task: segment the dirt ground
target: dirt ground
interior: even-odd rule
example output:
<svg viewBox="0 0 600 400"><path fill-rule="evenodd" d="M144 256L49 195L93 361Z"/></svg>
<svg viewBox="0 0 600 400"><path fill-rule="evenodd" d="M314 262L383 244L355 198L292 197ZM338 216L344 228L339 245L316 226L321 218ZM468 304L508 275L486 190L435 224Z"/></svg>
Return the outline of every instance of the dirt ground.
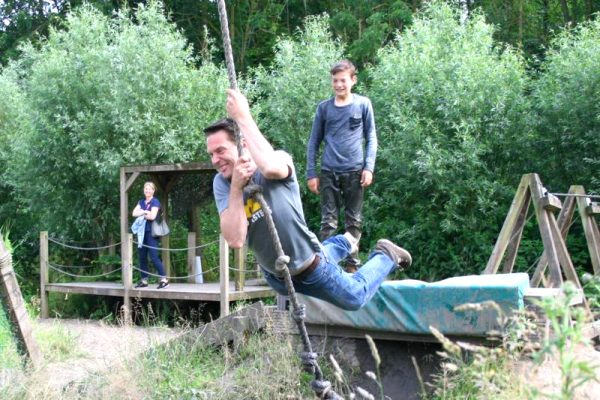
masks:
<svg viewBox="0 0 600 400"><path fill-rule="evenodd" d="M96 321L82 320L49 319L38 321L39 329L51 329L54 324L59 324L74 337L78 348L75 350L76 356L64 361L47 363L35 373L35 384L45 388L44 393L63 393L91 376L102 376L127 370L125 363L151 347L175 338L183 333L180 329L161 328L123 327L111 325ZM549 359L540 367L535 367L531 361L524 362L517 366L517 371L529 384L533 384L544 393L558 393L561 384L560 371L555 360ZM600 352L592 346L579 346L575 352L575 358L595 366L596 378L600 381ZM578 390L576 399L600 400L600 382L591 382ZM114 396L116 390L120 398L135 398L135 395L127 395L127 377L123 377L123 388L112 388ZM54 396L46 396L47 399Z"/></svg>
<svg viewBox="0 0 600 400"><path fill-rule="evenodd" d="M59 324L74 337L78 348L74 351L76 355L65 361L53 362L48 363L36 372L36 384L44 388L47 393L61 392L93 375L105 375L114 372L128 370L124 364L149 348L165 342L174 338L181 334L181 330L169 328L146 328L134 326L117 326L89 320L47 319L37 321L38 329L51 329L53 324Z"/></svg>

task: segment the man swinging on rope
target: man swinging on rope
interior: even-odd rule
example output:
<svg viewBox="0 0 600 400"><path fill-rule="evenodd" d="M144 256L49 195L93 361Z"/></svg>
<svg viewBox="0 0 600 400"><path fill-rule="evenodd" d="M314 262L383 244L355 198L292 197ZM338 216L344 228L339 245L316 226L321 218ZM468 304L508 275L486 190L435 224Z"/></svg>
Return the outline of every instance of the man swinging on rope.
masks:
<svg viewBox="0 0 600 400"><path fill-rule="evenodd" d="M269 234L263 211L259 204L244 194L244 188L252 178L254 183L261 186L263 195L271 210L273 220L284 252L290 259L288 266L296 292L324 300L346 310L357 310L369 301L390 272L410 266L412 259L408 251L385 239L379 240L368 261L356 273L347 273L337 264L356 249L356 241L350 233L334 236L320 243L305 223L295 169L290 155L282 151L275 151L260 131L250 112L247 99L237 90L229 89L226 107L230 118L220 120L205 129L207 148L212 163L218 171L213 182L214 195L220 218L220 227L225 239L231 248L241 248L247 240L249 246L253 251L267 281L272 288L282 295L288 295L283 277L276 270L277 254ZM235 127L236 122L243 135L243 147L246 151L240 157L236 146Z"/></svg>

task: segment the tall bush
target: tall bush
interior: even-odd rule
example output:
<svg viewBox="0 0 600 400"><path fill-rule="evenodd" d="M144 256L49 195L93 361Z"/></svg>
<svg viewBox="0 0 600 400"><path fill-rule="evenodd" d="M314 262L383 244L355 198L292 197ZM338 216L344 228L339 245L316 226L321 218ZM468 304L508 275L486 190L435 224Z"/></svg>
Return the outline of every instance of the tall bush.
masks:
<svg viewBox="0 0 600 400"><path fill-rule="evenodd" d="M85 239L106 237L108 230L117 231L119 195L119 167L123 165L193 161L204 157L204 137L200 129L223 114L226 76L223 70L205 59L198 69L189 47L183 37L165 17L162 7L151 1L147 6L139 5L136 12L124 11L109 19L90 6L84 6L68 16L64 31L52 30L47 40L38 49L30 45L23 48L23 58L4 70L1 76L19 87L23 100L18 111L19 117L27 123L8 134L13 138L12 155L4 177L40 222L37 229L46 229ZM1 98L0 109L6 108L8 99Z"/></svg>
<svg viewBox="0 0 600 400"><path fill-rule="evenodd" d="M534 82L533 98L537 114L536 137L529 151L533 154L538 154L534 158L539 166L552 180L552 187L563 191L573 184L585 185L587 190L598 192L600 188L600 80L600 19L582 24L575 29L562 32L553 42L542 65L539 79Z"/></svg>
<svg viewBox="0 0 600 400"><path fill-rule="evenodd" d="M369 190L370 204L364 212L370 237L387 236L398 241L412 251L421 271L412 271L411 275L429 279L479 272L484 268L521 173L520 153L521 139L528 136L525 123L529 112L524 96L526 77L523 62L518 53L497 45L492 38L494 30L478 13L461 25L458 10L443 2L435 1L427 5L411 27L380 51L378 62L371 72L372 86L369 91L375 110L380 146L373 190Z"/></svg>
<svg viewBox="0 0 600 400"><path fill-rule="evenodd" d="M297 32L296 36L281 38L276 44L274 62L269 68L260 67L253 71L254 85L248 91L256 101L255 110L260 120L259 124L263 132L277 148L284 149L294 157L298 177L302 187L305 180L306 164L306 146L310 134L317 105L320 101L332 96L329 70L332 64L343 57L343 44L333 38L329 30L329 16L324 15L306 18L303 30ZM309 220L313 220L313 225L317 224L319 213L317 206L318 200L317 196L307 195L305 204L306 214Z"/></svg>

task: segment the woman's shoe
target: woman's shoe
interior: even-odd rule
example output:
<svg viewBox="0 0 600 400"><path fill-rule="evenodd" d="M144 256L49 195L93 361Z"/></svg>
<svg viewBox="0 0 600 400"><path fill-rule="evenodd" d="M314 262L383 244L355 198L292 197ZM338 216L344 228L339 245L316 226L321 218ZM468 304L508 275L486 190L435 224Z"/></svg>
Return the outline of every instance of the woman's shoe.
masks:
<svg viewBox="0 0 600 400"><path fill-rule="evenodd" d="M144 279L140 280L135 286L135 288L143 288L148 286L148 281Z"/></svg>
<svg viewBox="0 0 600 400"><path fill-rule="evenodd" d="M161 289L165 288L169 286L169 284L168 280L165 279L160 281L157 287L157 289Z"/></svg>

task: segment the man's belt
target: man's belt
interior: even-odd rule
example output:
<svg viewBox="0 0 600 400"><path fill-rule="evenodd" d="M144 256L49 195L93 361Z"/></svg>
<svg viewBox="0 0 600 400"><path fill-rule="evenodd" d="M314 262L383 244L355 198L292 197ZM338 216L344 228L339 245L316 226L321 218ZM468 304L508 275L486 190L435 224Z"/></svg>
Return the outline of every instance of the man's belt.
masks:
<svg viewBox="0 0 600 400"><path fill-rule="evenodd" d="M320 258L318 254L315 254L315 256L312 262L303 270L298 274L293 276L292 277L293 280L301 280L309 276L317 267L320 263Z"/></svg>

